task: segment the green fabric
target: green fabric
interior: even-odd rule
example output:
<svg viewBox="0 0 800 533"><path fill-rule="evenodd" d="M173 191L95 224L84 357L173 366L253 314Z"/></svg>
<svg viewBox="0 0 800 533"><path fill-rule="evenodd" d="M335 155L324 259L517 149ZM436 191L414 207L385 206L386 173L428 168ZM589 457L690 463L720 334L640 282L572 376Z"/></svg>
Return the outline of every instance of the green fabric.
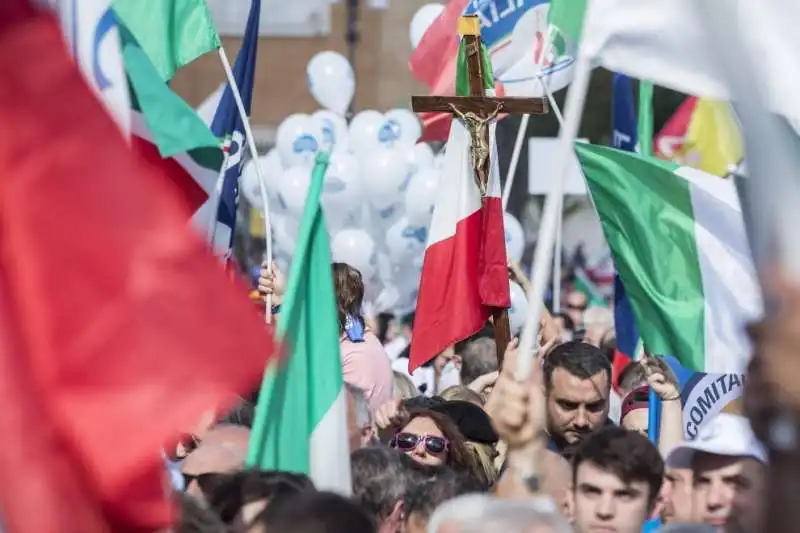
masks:
<svg viewBox="0 0 800 533"><path fill-rule="evenodd" d="M639 96L638 123L637 127L639 143L639 151L642 155L649 156L653 156L653 148L652 146L654 133L653 116L653 83L646 81L639 81Z"/></svg>
<svg viewBox="0 0 800 533"><path fill-rule="evenodd" d="M616 266L630 300L645 349L649 353L676 356L683 365L695 370L704 371L705 335L705 300L695 235L695 223L689 182L673 172L679 167L673 163L601 146L576 143L575 148L606 238L613 255Z"/></svg>
<svg viewBox="0 0 800 533"><path fill-rule="evenodd" d="M177 70L204 54L221 46L220 40L204 0L113 0L112 7L118 19L130 30L154 65L161 78L166 81L171 79Z"/></svg>
<svg viewBox="0 0 800 533"><path fill-rule="evenodd" d="M588 277L586 273L583 269L577 269L575 272L575 289L584 294L587 298L587 305L591 307L602 307L607 308L608 304L598 288Z"/></svg>
<svg viewBox="0 0 800 533"><path fill-rule="evenodd" d="M158 74L151 62L126 27L120 24L120 30L123 60L130 87L131 107L142 114L151 134L151 141L156 144L162 157L168 158L186 152L196 152L201 160L203 166L220 168L223 156L218 140L212 133L209 128L189 105L170 89Z"/></svg>
<svg viewBox="0 0 800 533"><path fill-rule="evenodd" d="M577 44L580 40L587 4L587 0L551 0L548 11L548 24L550 28L550 43L558 53L564 54L567 46L560 38L565 39L577 49Z"/></svg>
<svg viewBox="0 0 800 533"><path fill-rule="evenodd" d="M328 154L319 154L314 168L301 222L285 294L278 317L277 336L284 341L285 359L279 364L270 363L265 372L259 398L248 452L247 465L263 469L310 473L309 456L311 435L343 389L343 383L339 347L339 329L336 310L328 232L324 223L320 200L324 178L329 162Z"/></svg>
<svg viewBox="0 0 800 533"><path fill-rule="evenodd" d="M455 96L470 96L469 83L469 78L468 57L466 49L465 40L462 38L459 45L457 59ZM481 42L481 49L484 79L484 89L489 90L495 88L491 58L485 45Z"/></svg>

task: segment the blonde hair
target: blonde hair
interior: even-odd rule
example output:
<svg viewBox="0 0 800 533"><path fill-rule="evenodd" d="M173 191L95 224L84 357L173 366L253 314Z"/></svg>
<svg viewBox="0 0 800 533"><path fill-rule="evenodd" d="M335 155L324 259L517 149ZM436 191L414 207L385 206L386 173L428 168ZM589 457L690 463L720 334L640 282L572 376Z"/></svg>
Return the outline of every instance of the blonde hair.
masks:
<svg viewBox="0 0 800 533"><path fill-rule="evenodd" d="M499 475L494 463L497 452L493 445L489 444L467 441L466 446L474 455L482 470L489 487L491 487L499 480Z"/></svg>
<svg viewBox="0 0 800 533"><path fill-rule="evenodd" d="M441 392L440 397L447 401L464 401L472 403L480 407L484 407L484 401L480 394L479 394L465 386L461 385L454 385L447 388Z"/></svg>
<svg viewBox="0 0 800 533"><path fill-rule="evenodd" d="M412 398L420 395L417 388L409 377L401 372L395 370L393 373L394 397L395 400L403 400Z"/></svg>

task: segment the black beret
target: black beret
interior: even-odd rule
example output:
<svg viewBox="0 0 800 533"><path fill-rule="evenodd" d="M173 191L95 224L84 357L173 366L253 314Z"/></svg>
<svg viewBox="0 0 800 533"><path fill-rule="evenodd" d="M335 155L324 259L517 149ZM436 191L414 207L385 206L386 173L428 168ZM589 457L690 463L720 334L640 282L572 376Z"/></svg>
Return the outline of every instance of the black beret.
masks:
<svg viewBox="0 0 800 533"><path fill-rule="evenodd" d="M431 409L446 415L455 423L464 437L469 441L485 444L495 444L499 439L491 424L490 418L482 408L470 402L464 401L447 401L433 406L432 405Z"/></svg>

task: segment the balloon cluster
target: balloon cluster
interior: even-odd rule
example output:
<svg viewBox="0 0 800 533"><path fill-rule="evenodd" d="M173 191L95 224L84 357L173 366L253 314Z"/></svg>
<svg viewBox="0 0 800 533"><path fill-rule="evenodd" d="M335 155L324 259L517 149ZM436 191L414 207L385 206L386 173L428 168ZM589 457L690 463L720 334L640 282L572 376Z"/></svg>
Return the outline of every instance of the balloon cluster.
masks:
<svg viewBox="0 0 800 533"><path fill-rule="evenodd" d="M348 123L343 116L352 99L355 87L352 68L346 58L335 52L321 52L310 61L307 69L309 90L323 109L311 114L291 114L278 127L275 146L267 154L247 163L243 171L240 190L253 207L263 211L255 165L259 165L268 193L275 259L284 269L293 254L316 154L322 150L331 154L321 199L326 225L330 235L332 259L349 264L360 271L364 279L368 298L379 312L407 313L414 309L424 253L440 176L439 160L429 144L417 142L422 133L421 124L414 113L406 109L394 109L386 113L370 110L360 112ZM518 260L524 243L521 226L512 216L506 214L506 239L510 254Z"/></svg>

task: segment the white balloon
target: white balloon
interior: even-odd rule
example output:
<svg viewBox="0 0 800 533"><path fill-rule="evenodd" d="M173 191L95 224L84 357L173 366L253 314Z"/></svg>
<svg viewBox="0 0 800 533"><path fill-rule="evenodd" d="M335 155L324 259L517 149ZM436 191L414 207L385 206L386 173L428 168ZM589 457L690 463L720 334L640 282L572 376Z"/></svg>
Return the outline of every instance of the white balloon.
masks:
<svg viewBox="0 0 800 533"><path fill-rule="evenodd" d="M288 168L305 165L310 167L313 163L317 152L323 143L324 137L322 121L305 114L293 114L285 119L278 128L276 136L276 145L283 167Z"/></svg>
<svg viewBox="0 0 800 533"><path fill-rule="evenodd" d="M363 200L363 195L359 163L355 156L343 150L338 150L332 154L323 187L322 198L326 219L340 218L342 222L350 213L360 206Z"/></svg>
<svg viewBox="0 0 800 533"><path fill-rule="evenodd" d="M411 176L407 169L408 165L405 156L401 151L394 149L380 148L364 157L362 169L362 181L366 197L379 210L385 209L401 201L402 196L411 181Z"/></svg>
<svg viewBox="0 0 800 533"><path fill-rule="evenodd" d="M509 318L511 335L518 335L525 323L528 312L528 299L524 291L520 285L514 282L510 282L510 286L511 306L509 310Z"/></svg>
<svg viewBox="0 0 800 533"><path fill-rule="evenodd" d="M348 150L348 126L346 120L341 116L329 110L318 110L311 116L322 123L323 138L322 148L327 151L332 151L334 148L338 150Z"/></svg>
<svg viewBox="0 0 800 533"><path fill-rule="evenodd" d="M385 114L385 121L380 130L379 135L380 140L383 145L389 147L409 147L414 145L422 134L422 129L420 121L415 113L407 109L393 109Z"/></svg>
<svg viewBox="0 0 800 533"><path fill-rule="evenodd" d="M446 7L440 3L431 3L423 6L417 10L412 19L409 30L412 49L416 48L427 30L430 26L441 14Z"/></svg>
<svg viewBox="0 0 800 533"><path fill-rule="evenodd" d="M349 144L352 151L358 155L368 154L377 149L380 148L381 144L379 135L382 127L385 122L385 116L380 112L373 110L366 110L357 114L352 120L349 126Z"/></svg>
<svg viewBox="0 0 800 533"><path fill-rule="evenodd" d="M432 168L423 168L415 173L412 177L404 196L405 207L406 215L410 223L419 226L427 226L430 221L437 195L439 180L439 171Z"/></svg>
<svg viewBox="0 0 800 533"><path fill-rule="evenodd" d="M411 257L424 253L425 247L427 240L427 229L424 227L415 226L410 223L407 217L402 217L387 230L385 238L385 243L392 263L398 264Z"/></svg>
<svg viewBox="0 0 800 533"><path fill-rule="evenodd" d="M508 258L511 261L518 262L521 260L525 246L525 239L523 229L519 221L507 212L504 216L505 240Z"/></svg>
<svg viewBox="0 0 800 533"><path fill-rule="evenodd" d="M342 54L332 51L324 51L316 54L309 62L307 66L307 82L312 95L321 106L341 115L345 113L353 98L355 90L355 78L352 66L348 60Z"/></svg>
<svg viewBox="0 0 800 533"><path fill-rule="evenodd" d="M243 166L240 184L240 191L251 206L263 212L263 204L260 192L260 186L255 168L257 161L251 159Z"/></svg>
<svg viewBox="0 0 800 533"><path fill-rule="evenodd" d="M302 213L307 196L310 183L310 177L311 169L307 167L294 167L284 171L281 179L282 185L279 194L279 203L284 206L288 213L296 217Z"/></svg>
<svg viewBox="0 0 800 533"><path fill-rule="evenodd" d="M407 158L410 172L415 172L423 168L428 168L433 166L435 157L433 149L425 141L417 144L407 152Z"/></svg>
<svg viewBox="0 0 800 533"><path fill-rule="evenodd" d="M345 263L358 270L359 270L365 280L372 278L376 268L375 245L373 240L365 231L358 229L344 229L336 234L332 239L331 250L333 261Z"/></svg>
<svg viewBox="0 0 800 533"><path fill-rule="evenodd" d="M271 221L273 240L278 253L290 256L293 254L296 244L296 232L293 232L288 217L277 215L271 215Z"/></svg>

